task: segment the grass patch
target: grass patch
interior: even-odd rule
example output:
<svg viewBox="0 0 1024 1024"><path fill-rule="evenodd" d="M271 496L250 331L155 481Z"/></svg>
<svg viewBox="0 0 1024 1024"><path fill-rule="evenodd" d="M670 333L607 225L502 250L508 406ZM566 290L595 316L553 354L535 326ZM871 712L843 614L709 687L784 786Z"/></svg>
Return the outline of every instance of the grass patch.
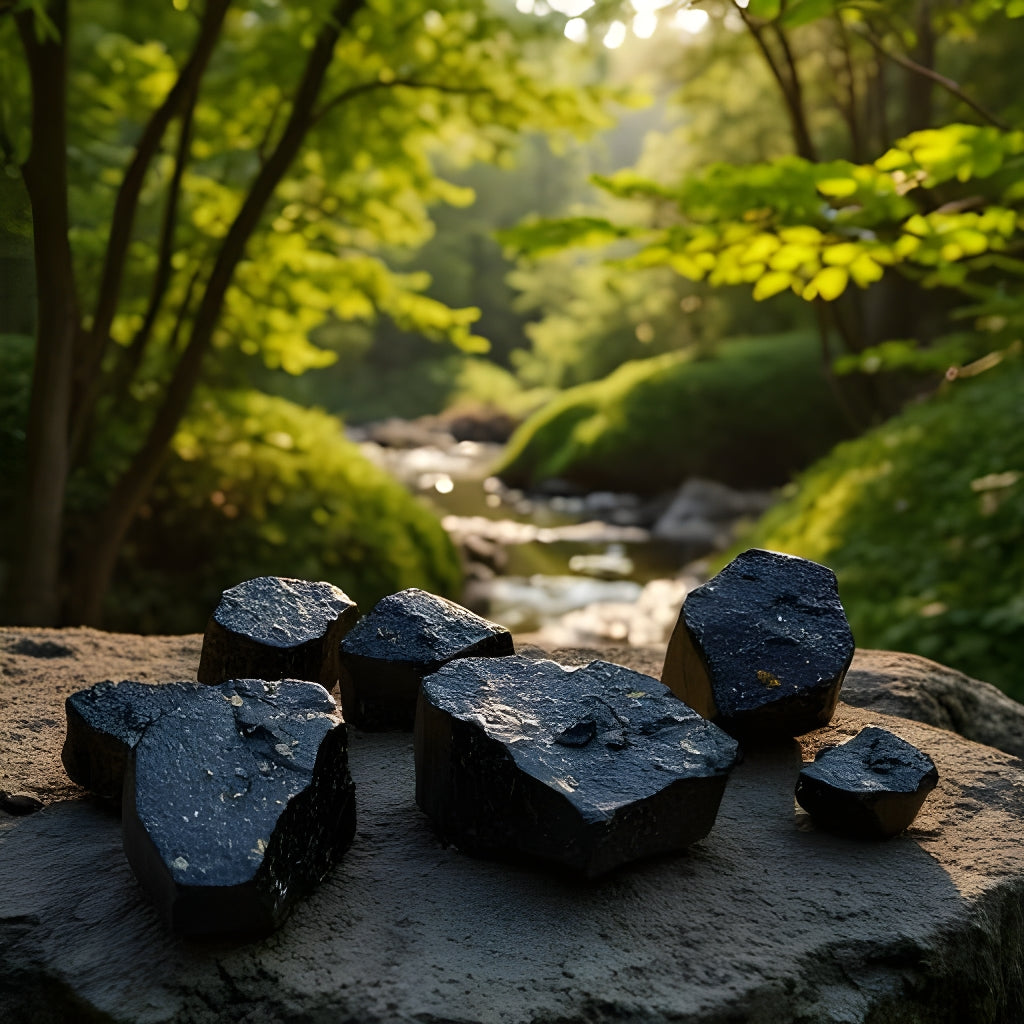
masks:
<svg viewBox="0 0 1024 1024"><path fill-rule="evenodd" d="M529 487L549 478L561 478L586 488L644 492L664 491L691 476L709 477L729 484L756 487L782 483L849 433L822 370L816 337L804 332L724 342L712 357L697 359L690 350L624 364L605 379L571 388L527 420L511 439L498 473L511 485Z"/></svg>
<svg viewBox="0 0 1024 1024"><path fill-rule="evenodd" d="M912 408L858 439L842 444L802 475L792 486L792 494L762 518L741 546L756 545L807 557L831 566L839 577L842 596L858 645L909 651L930 657L1000 686L1017 699L1024 699L1024 679L1017 660L1024 645L1024 363L1018 357L972 380L958 380L928 401Z"/></svg>

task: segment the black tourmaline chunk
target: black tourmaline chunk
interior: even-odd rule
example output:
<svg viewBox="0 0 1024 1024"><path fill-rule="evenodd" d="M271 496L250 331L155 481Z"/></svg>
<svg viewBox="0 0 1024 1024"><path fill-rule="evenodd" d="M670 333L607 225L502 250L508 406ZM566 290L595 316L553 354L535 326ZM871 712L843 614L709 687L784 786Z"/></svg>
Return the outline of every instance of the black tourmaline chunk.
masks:
<svg viewBox="0 0 1024 1024"><path fill-rule="evenodd" d="M416 799L443 839L474 855L542 859L591 878L636 859L680 850L707 835L714 823L729 771L737 760L737 742L680 701L656 680L618 665L597 661L577 670L519 657L467 659L450 663L424 681L415 725Z"/></svg>
<svg viewBox="0 0 1024 1024"><path fill-rule="evenodd" d="M719 574L687 595L668 647L662 680L675 694L730 733L749 741L782 739L800 735L829 723L853 655L854 641L839 597L835 575L830 569L809 560L753 548L737 556Z"/></svg>
<svg viewBox="0 0 1024 1024"><path fill-rule="evenodd" d="M881 728L867 727L846 743L821 750L813 763L805 765L798 778L795 797L819 827L841 834L864 838L885 838L898 834L912 823L927 796L938 783L938 772L930 757L908 742Z"/></svg>
<svg viewBox="0 0 1024 1024"><path fill-rule="evenodd" d="M72 779L82 782L94 781L107 796L118 773L123 770L122 823L126 856L137 878L168 927L182 935L230 934L263 935L281 923L297 899L309 891L350 845L355 826L354 788L348 772L346 731L329 694L318 684L300 681L235 680L222 685L105 683L69 698L69 735L64 754Z"/></svg>
<svg viewBox="0 0 1024 1024"><path fill-rule="evenodd" d="M73 781L105 799L121 802L126 759L146 728L160 716L175 712L196 699L197 693L205 688L195 683L170 683L159 686L133 681L114 682L106 681L70 695L66 701L67 730L62 752L62 760L67 774Z"/></svg>
<svg viewBox="0 0 1024 1024"><path fill-rule="evenodd" d="M218 605L207 624L197 677L201 683L216 684L232 679L255 678L267 680L298 679L319 682L329 690L336 685L338 678L337 649L341 639L358 618L357 605L331 583L271 577L260 577L242 583L224 592Z"/></svg>
<svg viewBox="0 0 1024 1024"><path fill-rule="evenodd" d="M381 599L370 613L352 628L341 643L341 701L347 722L364 729L412 729L421 679L455 658L504 656L514 654L513 638L507 629L487 620L450 601L412 587Z"/></svg>

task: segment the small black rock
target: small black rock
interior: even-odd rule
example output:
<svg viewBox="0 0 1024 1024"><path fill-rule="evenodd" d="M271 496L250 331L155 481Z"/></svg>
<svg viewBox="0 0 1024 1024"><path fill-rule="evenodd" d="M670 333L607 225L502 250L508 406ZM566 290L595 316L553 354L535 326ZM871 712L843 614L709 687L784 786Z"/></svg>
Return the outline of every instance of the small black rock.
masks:
<svg viewBox="0 0 1024 1024"><path fill-rule="evenodd" d="M15 816L23 816L35 813L44 807L43 802L37 798L25 793L9 793L5 791L0 791L0 809L10 815Z"/></svg>
<svg viewBox="0 0 1024 1024"><path fill-rule="evenodd" d="M930 757L908 742L881 728L867 727L846 743L821 750L813 763L805 765L799 775L795 793L797 800L820 828L846 835L863 838L887 838L900 833L912 823L927 796L938 783L938 772Z"/></svg>
<svg viewBox="0 0 1024 1024"><path fill-rule="evenodd" d="M70 695L65 702L67 730L62 752L62 760L67 774L73 781L104 799L121 802L126 759L146 728L159 717L176 711L194 699L203 686L188 682L169 683L158 686L135 681L106 681Z"/></svg>
<svg viewBox="0 0 1024 1024"><path fill-rule="evenodd" d="M473 613L459 605L414 587L385 597L345 637L340 646L341 676L340 694L346 721L363 729L409 729L413 727L420 684L424 677L456 658L505 656L515 653L510 631Z"/></svg>
<svg viewBox="0 0 1024 1024"><path fill-rule="evenodd" d="M575 671L552 662L516 657L455 660L424 680L415 724L416 802L428 814L441 837L471 854L492 857L517 856L551 862L591 878L633 860L681 850L707 835L714 822L728 774L737 759L738 743L680 701L654 678L599 660Z"/></svg>
<svg viewBox="0 0 1024 1024"><path fill-rule="evenodd" d="M668 647L662 679L678 696L733 735L749 741L791 738L827 724L835 709L841 685L854 653L854 641L839 597L835 575L830 569L809 560L752 548L736 557L717 576L687 595Z"/></svg>
<svg viewBox="0 0 1024 1024"><path fill-rule="evenodd" d="M303 681L236 680L217 686L182 684L103 683L68 699L69 734L64 757L72 777L108 797L123 770L122 824L126 856L137 878L169 928L183 936L228 933L256 936L279 926L295 902L319 881L350 844L355 828L354 788L347 769L347 733L330 696L319 684Z"/></svg>
<svg viewBox="0 0 1024 1024"><path fill-rule="evenodd" d="M318 682L330 691L338 679L337 651L339 642L358 617L357 605L337 587L329 583L273 577L260 577L242 583L225 591L206 628L197 677L204 684L218 684L232 679L257 678L266 680L297 679Z"/></svg>

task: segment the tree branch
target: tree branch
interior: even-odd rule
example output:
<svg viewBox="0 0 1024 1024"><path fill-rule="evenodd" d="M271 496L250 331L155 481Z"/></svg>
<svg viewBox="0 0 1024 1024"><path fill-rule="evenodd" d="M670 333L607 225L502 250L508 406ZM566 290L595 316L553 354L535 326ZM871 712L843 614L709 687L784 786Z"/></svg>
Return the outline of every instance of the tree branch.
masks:
<svg viewBox="0 0 1024 1024"><path fill-rule="evenodd" d="M330 99L313 115L313 122L317 123L331 111L359 95L383 88L401 87L414 89L431 90L451 94L467 95L484 93L490 91L485 87L453 86L445 83L427 82L404 78L396 78L389 81L374 80L357 84L344 90Z"/></svg>
<svg viewBox="0 0 1024 1024"><path fill-rule="evenodd" d="M193 120L198 94L198 81L189 94L182 115L173 171L168 189L158 248L158 259L148 304L143 321L128 347L121 350L116 366L110 374L96 373L85 383L71 433L71 456L73 465L85 450L85 439L91 431L91 424L99 396L108 388L114 393L123 395L140 367L171 280L175 230L183 176L190 154Z"/></svg>
<svg viewBox="0 0 1024 1024"><path fill-rule="evenodd" d="M733 0L735 8L753 38L781 92L790 123L795 147L799 156L809 160L816 160L816 152L807 127L802 98L802 91L796 73L795 61L781 31L776 29L777 37L784 48L785 66L772 52L764 36L762 27L754 22L745 8Z"/></svg>
<svg viewBox="0 0 1024 1024"><path fill-rule="evenodd" d="M145 440L112 490L77 575L84 588L79 596L75 619L94 622L99 614L99 604L111 578L118 548L139 507L156 478L169 445L201 377L202 366L213 337L233 275L273 193L291 165L315 119L315 108L339 37L365 5L366 0L337 0L319 31L309 54L286 125L272 152L260 168L236 216L222 242L193 320L190 336L170 380Z"/></svg>
<svg viewBox="0 0 1024 1024"><path fill-rule="evenodd" d="M888 50L872 29L858 29L858 34L868 42L879 55L905 69L932 81L972 109L986 122L1004 131L1010 131L1010 126L993 114L963 91L958 83L933 69L920 64L905 55Z"/></svg>
<svg viewBox="0 0 1024 1024"><path fill-rule="evenodd" d="M80 359L79 392L99 372L109 341L109 332L117 307L138 203L149 166L159 150L166 129L198 86L217 42L231 0L208 0L192 52L180 71L179 76L163 101L150 117L137 144L134 156L126 171L116 198L91 331Z"/></svg>

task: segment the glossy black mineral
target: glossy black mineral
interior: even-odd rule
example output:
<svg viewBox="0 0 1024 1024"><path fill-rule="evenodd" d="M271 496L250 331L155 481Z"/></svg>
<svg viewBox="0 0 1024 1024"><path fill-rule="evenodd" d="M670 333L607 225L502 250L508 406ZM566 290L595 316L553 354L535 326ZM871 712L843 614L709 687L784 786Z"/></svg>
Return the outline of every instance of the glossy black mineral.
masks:
<svg viewBox="0 0 1024 1024"><path fill-rule="evenodd" d="M469 657L491 657L511 655L515 651L510 631L473 613L459 605L414 587L385 597L345 637L340 646L341 676L340 694L346 721L365 730L413 728L420 685L423 678L454 659Z"/></svg>
<svg viewBox="0 0 1024 1024"><path fill-rule="evenodd" d="M719 574L687 595L668 647L662 679L679 697L734 736L747 741L769 741L797 736L827 724L835 709L841 685L854 653L854 641L839 597L835 575L829 568L808 560L765 550L751 549L734 558Z"/></svg>
<svg viewBox="0 0 1024 1024"><path fill-rule="evenodd" d="M106 681L70 695L65 702L67 730L62 752L62 760L67 774L73 781L105 799L121 802L125 766L129 754L147 727L160 716L177 711L195 699L203 687L190 682L170 683L159 686L133 681L112 682Z"/></svg>
<svg viewBox="0 0 1024 1024"><path fill-rule="evenodd" d="M927 796L937 785L938 773L930 757L908 742L881 728L867 727L846 743L820 751L814 762L805 765L799 775L795 793L797 801L810 815L817 826L840 834L862 838L887 838L900 833L912 823Z"/></svg>
<svg viewBox="0 0 1024 1024"><path fill-rule="evenodd" d="M553 662L516 657L457 660L427 678L423 683L415 727L416 797L442 839L473 855L547 861L586 877L598 876L626 862L683 849L708 834L714 822L729 772L737 760L737 742L676 698L655 679L620 666L598 661L573 671Z"/></svg>
<svg viewBox="0 0 1024 1024"><path fill-rule="evenodd" d="M225 591L206 628L197 677L201 683L218 684L232 679L255 678L268 680L297 679L318 682L329 690L336 685L338 678L337 650L341 639L358 618L357 605L331 583L271 577L260 577L242 583Z"/></svg>
<svg viewBox="0 0 1024 1024"><path fill-rule="evenodd" d="M69 737L64 758L75 781L93 780L107 796L118 771L123 770L122 826L125 852L133 871L167 926L178 934L195 936L222 933L259 936L279 926L296 901L316 884L350 845L355 826L354 788L348 772L346 731L331 697L320 685L303 681L236 680L221 685L105 683L69 698ZM83 721L72 727L72 714Z"/></svg>

